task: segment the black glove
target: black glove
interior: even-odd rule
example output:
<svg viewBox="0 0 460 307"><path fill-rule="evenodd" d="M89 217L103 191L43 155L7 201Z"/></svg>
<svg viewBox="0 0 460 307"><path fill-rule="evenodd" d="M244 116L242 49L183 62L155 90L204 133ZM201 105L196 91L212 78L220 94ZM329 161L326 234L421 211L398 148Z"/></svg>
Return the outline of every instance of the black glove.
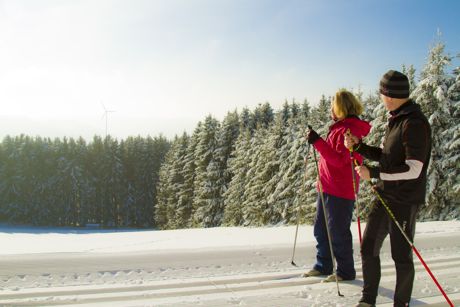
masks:
<svg viewBox="0 0 460 307"><path fill-rule="evenodd" d="M309 144L314 144L318 139L319 141L320 137L317 132L312 129L310 125L309 127L309 131L307 135L307 140Z"/></svg>

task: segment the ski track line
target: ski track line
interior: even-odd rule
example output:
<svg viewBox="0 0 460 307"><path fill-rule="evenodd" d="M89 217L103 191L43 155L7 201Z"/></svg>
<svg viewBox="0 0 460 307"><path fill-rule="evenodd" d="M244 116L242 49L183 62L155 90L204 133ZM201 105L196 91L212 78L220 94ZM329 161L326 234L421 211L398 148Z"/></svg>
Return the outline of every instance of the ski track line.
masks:
<svg viewBox="0 0 460 307"><path fill-rule="evenodd" d="M22 293L35 292L46 292L48 288L53 287L58 289L61 288L78 287L82 292L91 291L95 293L103 291L104 284L117 287L120 291L129 290L144 289L146 285L156 289L176 287L187 287L189 282L199 285L198 281L202 280L201 286L207 284L207 278L199 277L193 277L185 278L189 281L177 283L177 279L153 279L149 280L140 275L139 277L144 285L142 286L123 283L134 270L130 271L123 270L121 271L109 271L87 272L79 274L51 274L43 273L39 275L27 275L21 274L10 276L0 275L0 290L5 290L7 293L9 288L15 289L20 288ZM303 273L302 269L290 267L283 271L267 271L264 273L250 273L237 276L226 274L218 277L214 282L218 284L227 283L239 283L249 281L260 281L273 279L277 278L281 279ZM427 261L429 266L440 268L450 265L451 262L456 262L460 261L460 257L452 257L435 258ZM394 268L394 263L388 262L382 262L382 274L386 274L384 270ZM76 280L81 284L71 284L64 286L58 281L67 279ZM360 261L356 262L358 276L360 273ZM89 275L95 275L100 277L88 281ZM24 284L32 278L33 287ZM415 268L423 266L415 259ZM120 273L124 273L122 278L116 276ZM11 294L17 294L17 291L10 291ZM101 280L103 283L96 283ZM109 279L106 279L108 275Z"/></svg>
<svg viewBox="0 0 460 307"><path fill-rule="evenodd" d="M47 296L51 294L68 295L105 293L108 289L119 292L141 291L154 290L182 289L193 287L207 286L210 282L215 285L241 284L255 282L259 282L294 279L302 274L305 271L297 269L288 273L284 272L253 274L246 276L243 275L237 278L233 276L223 276L215 278L193 278L178 282L175 280L157 281L147 282L143 285L129 286L125 286L118 284L112 284L108 287L105 285L91 285L69 286L61 287L66 289L59 289L60 287L56 287L56 290L50 291L46 287L42 288L37 288L21 289L20 292L11 290L7 290L0 294L0 299L11 299L25 297L33 295L36 296ZM430 265L434 269L439 270L456 266L460 266L460 257L441 259L437 261L431 261ZM394 275L394 265L386 263L381 265L382 271L382 276ZM423 271L422 265L416 263L415 267L416 271ZM362 278L361 270L357 269L357 279Z"/></svg>
<svg viewBox="0 0 460 307"><path fill-rule="evenodd" d="M176 300L181 303L186 299L192 299L198 297L202 299L211 300L217 296L225 296L229 299L248 296L261 295L268 293L283 293L301 291L307 286L322 289L335 286L335 283L321 283L322 278L318 277L310 278L298 278L303 270L297 270L287 273L283 272L273 273L253 274L249 276L241 276L237 278L229 276L206 278L187 279L179 282L176 280L167 282L157 281L149 285L133 286L106 285L98 287L90 286L75 286L62 289L56 288L52 290L44 288L34 289L27 289L16 291L2 291L0 295L0 306L19 305L23 306L94 303L110 301L135 301L149 299L151 303L170 302ZM429 265L436 275L442 276L444 281L450 277L455 276L459 273L451 269L460 267L460 257L450 257L431 260ZM384 263L382 267L381 285L394 283L394 267L392 263ZM360 290L362 274L358 273L357 280L341 283L341 288L356 292ZM427 275L422 265L416 263L417 280L424 278L422 274Z"/></svg>

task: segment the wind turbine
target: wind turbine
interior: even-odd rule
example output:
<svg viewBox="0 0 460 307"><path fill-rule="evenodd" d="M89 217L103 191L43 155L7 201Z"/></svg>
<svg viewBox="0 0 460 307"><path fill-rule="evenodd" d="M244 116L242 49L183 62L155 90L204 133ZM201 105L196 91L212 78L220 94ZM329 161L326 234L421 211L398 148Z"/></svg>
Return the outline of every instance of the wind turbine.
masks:
<svg viewBox="0 0 460 307"><path fill-rule="evenodd" d="M103 119L105 116L105 136L107 139L108 123L108 115L109 113L113 113L116 111L112 110L108 110L102 102L101 100L101 104L104 110L104 112L101 119Z"/></svg>

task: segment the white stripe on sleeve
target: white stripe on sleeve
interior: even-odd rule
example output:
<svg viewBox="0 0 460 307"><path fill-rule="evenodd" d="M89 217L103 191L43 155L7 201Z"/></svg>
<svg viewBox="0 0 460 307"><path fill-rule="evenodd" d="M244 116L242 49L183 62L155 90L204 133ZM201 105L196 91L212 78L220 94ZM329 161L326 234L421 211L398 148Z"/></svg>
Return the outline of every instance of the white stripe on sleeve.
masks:
<svg viewBox="0 0 460 307"><path fill-rule="evenodd" d="M419 177L421 173L423 167L423 163L417 160L405 160L406 164L409 166L409 170L407 172L390 174L381 172L379 177L383 180L389 181L402 180L406 180L415 179Z"/></svg>

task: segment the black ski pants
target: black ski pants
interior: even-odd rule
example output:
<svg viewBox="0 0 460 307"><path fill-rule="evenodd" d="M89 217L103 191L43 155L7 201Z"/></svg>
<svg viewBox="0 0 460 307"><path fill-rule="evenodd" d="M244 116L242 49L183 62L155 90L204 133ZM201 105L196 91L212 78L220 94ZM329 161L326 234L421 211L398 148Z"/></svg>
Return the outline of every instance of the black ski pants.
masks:
<svg viewBox="0 0 460 307"><path fill-rule="evenodd" d="M364 282L361 301L375 305L381 274L380 259L379 255L384 240L388 233L390 236L391 254L395 264L396 270L396 284L394 296L394 306L409 306L412 291L415 272L411 247L378 199L376 199L373 204L364 233L361 247L363 276ZM415 205L394 205L386 203L410 240L413 242L415 231L416 216L419 206Z"/></svg>

